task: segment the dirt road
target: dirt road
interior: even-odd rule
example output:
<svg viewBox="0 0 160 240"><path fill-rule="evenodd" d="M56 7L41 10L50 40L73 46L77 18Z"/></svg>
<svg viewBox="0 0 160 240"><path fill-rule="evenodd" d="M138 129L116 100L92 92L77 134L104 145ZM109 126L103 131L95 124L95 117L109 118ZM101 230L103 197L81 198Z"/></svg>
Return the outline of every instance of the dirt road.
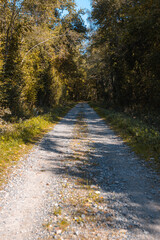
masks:
<svg viewBox="0 0 160 240"><path fill-rule="evenodd" d="M108 126L104 123L88 104L82 103L73 108L60 123L56 125L52 131L48 133L26 158L21 160L11 176L9 182L0 193L0 240L25 240L48 239L105 239L133 239L160 240L160 177L152 170L147 168L144 161L139 159Z"/></svg>

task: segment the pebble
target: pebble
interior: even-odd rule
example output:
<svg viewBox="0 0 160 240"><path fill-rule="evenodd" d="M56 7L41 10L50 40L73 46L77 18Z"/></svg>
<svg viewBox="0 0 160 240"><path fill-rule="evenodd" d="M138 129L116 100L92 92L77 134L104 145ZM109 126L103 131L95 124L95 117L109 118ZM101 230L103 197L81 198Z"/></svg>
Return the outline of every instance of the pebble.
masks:
<svg viewBox="0 0 160 240"><path fill-rule="evenodd" d="M77 235L78 237L79 234L78 230L77 232L76 230L75 235Z"/></svg>
<svg viewBox="0 0 160 240"><path fill-rule="evenodd" d="M56 232L58 235L62 233L62 230L57 230Z"/></svg>
<svg viewBox="0 0 160 240"><path fill-rule="evenodd" d="M100 194L100 191L95 191L96 194Z"/></svg>

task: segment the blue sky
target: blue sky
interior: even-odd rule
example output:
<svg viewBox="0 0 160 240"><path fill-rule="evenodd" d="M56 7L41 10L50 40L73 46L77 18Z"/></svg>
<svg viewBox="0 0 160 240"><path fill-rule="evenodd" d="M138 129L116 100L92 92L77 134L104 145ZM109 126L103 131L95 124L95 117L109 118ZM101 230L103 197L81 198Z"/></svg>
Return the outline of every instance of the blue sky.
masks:
<svg viewBox="0 0 160 240"><path fill-rule="evenodd" d="M91 10L91 1L89 0L75 0L76 6L77 4L77 9L82 9L87 8L85 9ZM87 22L88 15L86 13L83 17L83 18L85 21L86 25L88 25Z"/></svg>
<svg viewBox="0 0 160 240"><path fill-rule="evenodd" d="M91 7L90 0L75 0L76 4L77 4L78 8L85 8L90 9Z"/></svg>

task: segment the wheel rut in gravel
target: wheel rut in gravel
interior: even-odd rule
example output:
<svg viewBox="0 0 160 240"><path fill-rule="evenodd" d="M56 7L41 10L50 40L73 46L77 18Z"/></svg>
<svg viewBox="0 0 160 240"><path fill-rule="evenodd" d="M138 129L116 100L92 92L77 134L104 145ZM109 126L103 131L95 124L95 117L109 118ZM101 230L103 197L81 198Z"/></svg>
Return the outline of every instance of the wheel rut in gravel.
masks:
<svg viewBox="0 0 160 240"><path fill-rule="evenodd" d="M88 104L82 103L72 109L61 122L38 143L26 159L22 159L14 170L9 182L0 193L1 204L0 211L0 240L6 240L65 239L85 239L89 240L94 239L98 240L117 239L137 239L160 240L160 177L152 170L147 168L144 161L138 158L122 140L118 137L109 128L89 106Z"/></svg>

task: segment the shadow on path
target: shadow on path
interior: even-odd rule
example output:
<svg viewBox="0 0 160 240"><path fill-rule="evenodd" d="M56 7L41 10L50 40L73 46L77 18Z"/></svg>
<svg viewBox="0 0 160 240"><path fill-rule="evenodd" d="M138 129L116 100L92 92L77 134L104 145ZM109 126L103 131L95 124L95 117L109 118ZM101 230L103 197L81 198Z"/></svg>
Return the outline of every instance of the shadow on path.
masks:
<svg viewBox="0 0 160 240"><path fill-rule="evenodd" d="M74 156L71 150L65 149L68 143L73 138L68 134L69 130L76 122L76 114L80 111L82 111L82 106L80 106L75 114L71 111L60 124L65 125L66 133L55 131L54 134L43 140L40 146L41 148L46 154L44 154L44 159L51 162L51 168L44 170L66 177L70 177L74 179L80 178L84 185L91 184L89 185L97 184L103 191L107 204L116 211L119 216L116 221L117 226L121 226L132 231L140 230L144 233L145 231L150 233L154 239L160 239L160 201L159 176L153 175L156 174L146 167L143 161L139 160L137 156L123 143L121 139L116 136L105 124L92 109L87 106L84 107L84 110L89 128L90 152L85 153L88 155L88 162L84 164L83 161L77 161L76 164L71 165L71 160L74 160ZM59 158L54 158L48 153L55 152Z"/></svg>

